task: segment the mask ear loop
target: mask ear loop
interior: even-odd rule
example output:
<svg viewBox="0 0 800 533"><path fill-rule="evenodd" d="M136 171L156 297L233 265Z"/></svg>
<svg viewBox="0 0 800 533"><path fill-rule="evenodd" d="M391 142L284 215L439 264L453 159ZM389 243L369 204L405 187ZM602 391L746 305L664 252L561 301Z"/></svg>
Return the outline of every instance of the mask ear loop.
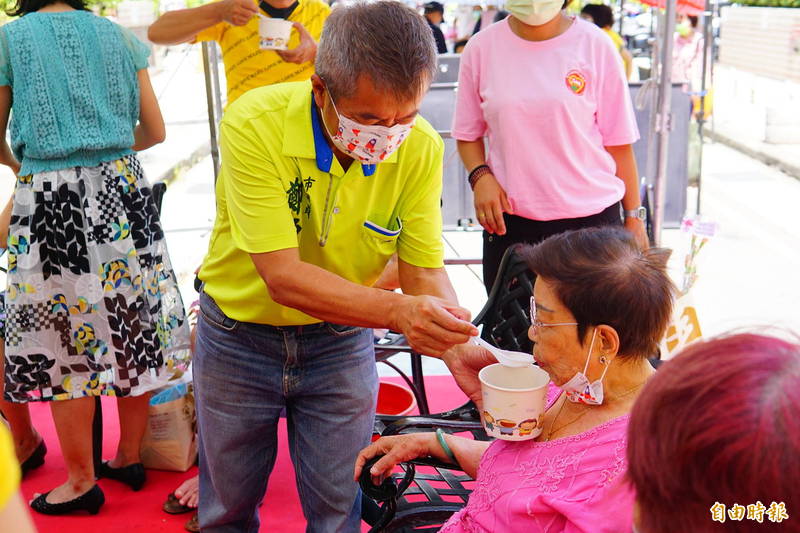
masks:
<svg viewBox="0 0 800 533"><path fill-rule="evenodd" d="M331 92L327 86L327 82L322 78L321 78L325 86L325 90L327 95L333 106L335 112L341 121L341 115L339 115L338 110L332 96ZM330 139L333 140L334 136L331 132L325 120L324 114L320 108L320 117L326 132L327 132Z"/></svg>
<svg viewBox="0 0 800 533"><path fill-rule="evenodd" d="M325 89L328 96L334 108L335 112L341 121L342 116L339 112L331 93L324 79L320 77L325 85ZM390 135L394 133L395 128L407 126L402 124L396 124L390 127L382 126L378 125L378 127L386 129L385 133ZM416 122L417 116L415 116L412 121L408 126L412 129L414 127ZM329 129L325 123L326 130ZM349 117L345 117L352 121L354 119L349 119ZM330 131L328 131L328 132L330 136ZM324 124L324 117L323 122Z"/></svg>
<svg viewBox="0 0 800 533"><path fill-rule="evenodd" d="M590 344L589 352L588 352L585 366L582 374L586 377L588 381L588 376L586 376L586 372L588 369L589 362L592 354L593 346L596 336L597 328L596 330L596 326L593 331L593 335ZM604 366L605 367L601 376L597 381L602 382L605 376L610 365L610 363Z"/></svg>
<svg viewBox="0 0 800 533"><path fill-rule="evenodd" d="M334 108L335 113L336 112L337 116L340 116L338 109L332 96L332 94L330 90L327 86L327 82L325 82L325 89L328 96Z"/></svg>

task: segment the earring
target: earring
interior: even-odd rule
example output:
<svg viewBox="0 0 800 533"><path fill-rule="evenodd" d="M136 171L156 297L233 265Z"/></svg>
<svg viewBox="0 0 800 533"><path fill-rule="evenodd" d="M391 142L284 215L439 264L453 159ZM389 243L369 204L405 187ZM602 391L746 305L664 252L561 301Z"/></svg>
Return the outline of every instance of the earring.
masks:
<svg viewBox="0 0 800 533"><path fill-rule="evenodd" d="M607 364L607 360L605 356L603 356L605 355L601 356L599 360L601 363L601 364L605 365Z"/></svg>

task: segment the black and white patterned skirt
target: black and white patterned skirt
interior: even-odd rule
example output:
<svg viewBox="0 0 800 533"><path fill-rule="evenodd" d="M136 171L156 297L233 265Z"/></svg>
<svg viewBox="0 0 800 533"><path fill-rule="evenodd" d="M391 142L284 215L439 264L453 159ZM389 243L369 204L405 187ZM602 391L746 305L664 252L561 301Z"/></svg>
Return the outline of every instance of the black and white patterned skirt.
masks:
<svg viewBox="0 0 800 533"><path fill-rule="evenodd" d="M135 154L91 168L81 167L22 176L17 181L8 243L9 269L5 302L5 399L16 402L62 400L94 395L137 396L161 386L187 367L189 360L189 328L151 190Z"/></svg>

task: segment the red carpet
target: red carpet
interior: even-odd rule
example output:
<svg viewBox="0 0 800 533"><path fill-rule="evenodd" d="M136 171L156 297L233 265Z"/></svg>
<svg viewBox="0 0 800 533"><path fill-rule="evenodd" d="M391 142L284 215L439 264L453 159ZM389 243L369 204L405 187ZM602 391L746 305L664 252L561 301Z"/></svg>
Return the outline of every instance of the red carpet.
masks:
<svg viewBox="0 0 800 533"><path fill-rule="evenodd" d="M169 515L160 510L165 497L185 479L195 474L196 467L185 473L148 470L148 482L140 492L133 492L123 484L105 479L98 482L105 493L106 503L98 515L90 516L84 513L65 517L50 517L31 512L40 533L87 533L98 531L105 533L151 533L166 532L179 533L184 531L183 525L192 515ZM281 445L261 512L261 532L302 533L305 529L305 521L302 515L294 480L294 472L287 448L285 422L281 421L279 441ZM45 465L29 474L21 486L25 497L30 500L34 492L44 492L63 482L66 474L49 408L46 404L33 403L31 409L35 425L47 443L48 449ZM462 405L466 399L450 376L435 376L426 379L430 407L433 412L439 412ZM116 404L112 398L104 398L104 458L114 457L118 436Z"/></svg>

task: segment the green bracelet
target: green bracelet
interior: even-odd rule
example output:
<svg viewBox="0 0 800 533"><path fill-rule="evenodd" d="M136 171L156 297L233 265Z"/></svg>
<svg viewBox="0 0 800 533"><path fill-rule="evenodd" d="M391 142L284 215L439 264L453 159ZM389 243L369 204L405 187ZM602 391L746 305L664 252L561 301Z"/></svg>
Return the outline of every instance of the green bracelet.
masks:
<svg viewBox="0 0 800 533"><path fill-rule="evenodd" d="M447 456L453 464L457 465L459 464L454 454L447 443L445 437L444 438L445 432L441 428L437 428L436 432L437 440Z"/></svg>

